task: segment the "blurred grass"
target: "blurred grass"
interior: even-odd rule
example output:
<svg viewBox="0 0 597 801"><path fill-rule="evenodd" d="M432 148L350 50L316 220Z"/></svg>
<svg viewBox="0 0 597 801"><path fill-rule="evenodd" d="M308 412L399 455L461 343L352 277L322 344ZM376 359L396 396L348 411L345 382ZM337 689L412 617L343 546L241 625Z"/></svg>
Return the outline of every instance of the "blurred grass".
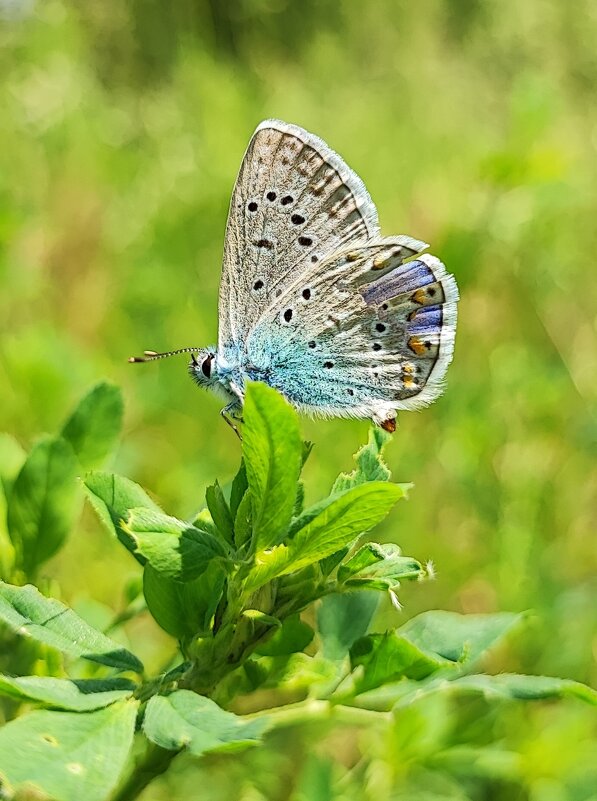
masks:
<svg viewBox="0 0 597 801"><path fill-rule="evenodd" d="M142 350L209 344L217 340L217 298L223 234L230 192L247 140L258 121L272 115L303 125L329 141L363 177L378 207L384 233L408 233L427 241L457 277L462 293L456 351L445 397L423 413L403 414L388 457L396 479L416 482L416 488L382 533L418 557L435 559L439 581L405 589L406 615L437 606L470 612L533 608L538 619L508 650L495 656L496 667L557 674L596 684L595 513L597 506L597 363L595 253L597 249L597 106L597 11L593 2L440 0L424 4L270 0L85 3L0 0L0 420L28 446L36 432L56 430L72 404L92 382L106 376L125 388L127 431L113 467L151 489L170 512L186 516L202 503L203 488L217 476L225 482L238 464L239 444L218 418L219 401L191 385L183 361L133 368L125 358ZM563 801L594 800L596 736L587 710L572 705L485 712L465 727L465 745L492 743L515 755L483 769L490 778L466 777L441 752L463 741L459 724L442 723L442 709L406 722L391 743L360 734L366 764L340 732L313 762L307 732L277 744L295 754L292 762L272 749L242 758L231 777L228 761L207 766L214 798L287 798L291 775L305 765L294 791L296 798L374 798L497 798ZM87 513L64 552L46 568L68 599L100 617L105 605L118 608L123 598L113 589L135 573L134 565ZM366 436L366 422L304 421L305 436L317 444L306 473L311 500L330 483ZM142 618L127 629L138 650L157 668L169 646L150 621ZM145 797L167 798L197 783L198 766L187 762ZM259 770L273 772L267 781L249 780ZM424 725L435 722L428 753ZM381 622L391 625L396 613L388 611Z"/></svg>

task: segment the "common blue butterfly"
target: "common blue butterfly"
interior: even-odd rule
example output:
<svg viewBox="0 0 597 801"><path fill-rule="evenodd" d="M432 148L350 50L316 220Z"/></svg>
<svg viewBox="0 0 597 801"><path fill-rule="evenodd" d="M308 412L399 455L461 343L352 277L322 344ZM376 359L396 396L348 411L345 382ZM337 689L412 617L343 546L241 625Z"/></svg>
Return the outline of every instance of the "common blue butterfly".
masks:
<svg viewBox="0 0 597 801"><path fill-rule="evenodd" d="M151 351L130 361L148 361L183 352L193 353L189 371L198 385L220 391L229 401L222 414L240 417L246 379L264 382L278 390L299 410L316 415L370 418L388 431L395 431L397 410L420 408L432 402L442 391L444 377L453 354L458 296L456 281L435 256L421 253L428 245L405 235L386 237L380 236L377 211L361 179L318 137L295 125L268 119L258 126L245 153L233 192L227 224L219 302L219 338L217 348L186 348L161 354Z"/></svg>

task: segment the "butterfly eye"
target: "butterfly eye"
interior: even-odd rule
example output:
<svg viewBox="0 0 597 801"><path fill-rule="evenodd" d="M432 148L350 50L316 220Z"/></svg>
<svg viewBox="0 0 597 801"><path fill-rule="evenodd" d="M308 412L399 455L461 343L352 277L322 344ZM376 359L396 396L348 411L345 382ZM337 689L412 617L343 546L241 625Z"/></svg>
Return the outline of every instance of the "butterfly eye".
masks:
<svg viewBox="0 0 597 801"><path fill-rule="evenodd" d="M206 378L210 378L211 376L212 362L214 358L214 354L210 354L201 362L201 370Z"/></svg>

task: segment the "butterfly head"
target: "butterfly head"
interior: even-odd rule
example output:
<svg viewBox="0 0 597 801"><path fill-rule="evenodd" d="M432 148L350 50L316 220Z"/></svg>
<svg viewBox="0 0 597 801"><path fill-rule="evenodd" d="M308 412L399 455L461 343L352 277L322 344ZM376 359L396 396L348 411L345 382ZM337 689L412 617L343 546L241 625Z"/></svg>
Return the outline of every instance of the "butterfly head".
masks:
<svg viewBox="0 0 597 801"><path fill-rule="evenodd" d="M193 380L200 386L207 388L213 387L218 381L216 362L216 357L217 353L215 348L200 349L197 353L192 353L188 368L189 373Z"/></svg>

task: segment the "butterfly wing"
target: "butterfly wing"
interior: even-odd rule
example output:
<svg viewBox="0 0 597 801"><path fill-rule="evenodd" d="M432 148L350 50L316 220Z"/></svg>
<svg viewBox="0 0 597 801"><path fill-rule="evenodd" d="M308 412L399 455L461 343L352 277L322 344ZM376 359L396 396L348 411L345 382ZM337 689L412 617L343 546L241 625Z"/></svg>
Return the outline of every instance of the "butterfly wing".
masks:
<svg viewBox="0 0 597 801"><path fill-rule="evenodd" d="M395 417L396 410L418 408L432 402L442 392L444 376L453 354L458 294L456 282L436 257L427 254L410 258L426 246L408 237L377 238L333 253L320 264L310 266L306 272L293 278L283 293L264 314L250 335L247 345L248 362L254 369L249 374L252 379L266 381L279 390L298 408L323 415L369 417L381 423Z"/></svg>
<svg viewBox="0 0 597 801"><path fill-rule="evenodd" d="M231 349L243 349L247 334L264 311L282 291L292 275L320 262L324 255L350 242L364 241L378 234L378 221L376 209L361 179L322 140L297 126L274 120L268 120L258 125L245 154L233 192L227 225L219 303L219 352L224 359Z"/></svg>

